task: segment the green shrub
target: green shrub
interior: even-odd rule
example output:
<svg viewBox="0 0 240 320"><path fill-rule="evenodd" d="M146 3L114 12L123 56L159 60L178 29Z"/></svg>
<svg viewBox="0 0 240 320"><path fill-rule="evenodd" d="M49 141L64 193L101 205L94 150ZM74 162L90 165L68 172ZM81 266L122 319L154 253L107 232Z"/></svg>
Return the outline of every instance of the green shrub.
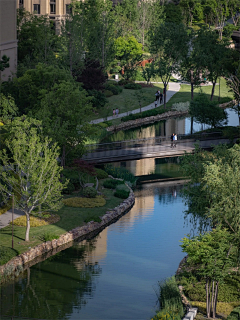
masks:
<svg viewBox="0 0 240 320"><path fill-rule="evenodd" d="M106 90L105 89L104 94L106 97L111 97L113 94L113 92L109 90Z"/></svg>
<svg viewBox="0 0 240 320"><path fill-rule="evenodd" d="M111 84L107 83L105 86L105 90L108 90L112 92L114 96L115 95L118 95L119 93L119 92L116 85Z"/></svg>
<svg viewBox="0 0 240 320"><path fill-rule="evenodd" d="M129 83L125 85L124 86L125 89L129 89L138 90L142 88L140 84L134 83Z"/></svg>
<svg viewBox="0 0 240 320"><path fill-rule="evenodd" d="M91 187L87 187L83 189L83 195L86 197L91 198L95 198L97 195L97 190L95 188Z"/></svg>
<svg viewBox="0 0 240 320"><path fill-rule="evenodd" d="M69 182L69 183L67 187L63 192L63 193L68 194L72 193L75 190L79 189L80 187L78 172L76 170L72 169L63 169L62 174L62 178L63 184L68 178Z"/></svg>
<svg viewBox="0 0 240 320"><path fill-rule="evenodd" d="M13 258L18 255L18 252L15 250L14 249L2 246L0 246L0 265L3 265Z"/></svg>
<svg viewBox="0 0 240 320"><path fill-rule="evenodd" d="M109 84L117 86L118 84L118 82L113 80L109 80L105 83L104 87L107 88L105 87Z"/></svg>
<svg viewBox="0 0 240 320"><path fill-rule="evenodd" d="M111 189L115 189L117 185L123 184L124 182L119 180L109 179L105 181L104 180L103 186L106 188Z"/></svg>
<svg viewBox="0 0 240 320"><path fill-rule="evenodd" d="M135 75L134 78L135 81L145 81L144 77L143 76L141 71L139 70L137 70Z"/></svg>
<svg viewBox="0 0 240 320"><path fill-rule="evenodd" d="M129 181L134 184L135 184L137 180L135 176L126 169L122 167L116 168L118 167L114 167L111 165L105 165L105 170L108 174L113 176L115 178L123 179L125 181Z"/></svg>
<svg viewBox="0 0 240 320"><path fill-rule="evenodd" d="M128 198L129 196L130 191L120 190L116 190L114 194L114 196L119 198L124 199Z"/></svg>
<svg viewBox="0 0 240 320"><path fill-rule="evenodd" d="M236 320L240 319L240 306L234 309L233 310L227 318L227 320Z"/></svg>
<svg viewBox="0 0 240 320"><path fill-rule="evenodd" d="M101 169L95 168L95 169L97 176L97 177L99 180L108 178L108 176L107 172Z"/></svg>
<svg viewBox="0 0 240 320"><path fill-rule="evenodd" d="M106 200L102 197L100 196L95 197L97 198L85 198L77 197L65 199L64 198L63 202L66 206L82 208L91 208L104 206L106 204Z"/></svg>
<svg viewBox="0 0 240 320"><path fill-rule="evenodd" d="M42 237L42 240L46 242L49 241L51 241L55 239L59 239L59 236L53 233L49 232L45 232Z"/></svg>
<svg viewBox="0 0 240 320"><path fill-rule="evenodd" d="M144 112L136 114L131 114L127 116L121 118L121 121L125 122L128 121L143 118L153 116L157 116L155 115L161 114L167 111L162 107L159 108L145 111Z"/></svg>
<svg viewBox="0 0 240 320"><path fill-rule="evenodd" d="M63 189L63 194L71 194L74 190L75 192L75 188L74 184L69 181L66 187L66 188Z"/></svg>
<svg viewBox="0 0 240 320"><path fill-rule="evenodd" d="M128 187L124 184L121 184L116 186L116 191L121 190L125 191L129 193L130 191Z"/></svg>
<svg viewBox="0 0 240 320"><path fill-rule="evenodd" d="M122 80L118 81L118 84L122 86L123 85L125 85L129 83L135 83L131 80L121 79Z"/></svg>

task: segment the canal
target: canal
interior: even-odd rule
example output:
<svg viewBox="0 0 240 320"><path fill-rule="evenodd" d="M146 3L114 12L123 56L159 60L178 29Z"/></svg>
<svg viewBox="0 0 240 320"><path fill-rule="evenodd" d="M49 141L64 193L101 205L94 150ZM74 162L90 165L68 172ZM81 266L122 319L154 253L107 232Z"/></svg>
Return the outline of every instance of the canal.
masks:
<svg viewBox="0 0 240 320"><path fill-rule="evenodd" d="M135 192L136 202L133 208L119 220L105 229L93 239L80 242L75 242L73 246L44 261L37 264L27 270L16 281L2 285L1 290L1 319L17 319L17 317L26 319L110 319L149 319L155 314L157 297L155 292L158 282L170 276L174 275L181 260L184 256L179 245L179 239L192 232L191 227L184 218L185 207L181 194L182 182L166 182L164 183L154 183L141 185Z"/></svg>

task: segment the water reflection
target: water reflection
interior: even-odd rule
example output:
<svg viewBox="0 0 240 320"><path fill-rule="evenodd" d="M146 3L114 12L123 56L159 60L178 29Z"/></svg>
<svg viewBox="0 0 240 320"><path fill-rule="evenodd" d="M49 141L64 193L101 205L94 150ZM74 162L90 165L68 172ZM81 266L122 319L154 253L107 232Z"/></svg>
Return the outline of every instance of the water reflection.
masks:
<svg viewBox="0 0 240 320"><path fill-rule="evenodd" d="M141 126L143 127L138 127L126 130L117 132L105 138L102 142L110 142L126 140L139 139L158 137L159 136L170 137L172 133L177 133L178 135L185 134L190 134L191 130L191 118L187 117L185 118L172 118L165 121L155 122L157 123ZM230 109L226 109L228 116L228 126L235 126L239 125L238 115L234 110ZM193 122L193 132L196 132L210 128L210 126Z"/></svg>
<svg viewBox="0 0 240 320"><path fill-rule="evenodd" d="M174 274L180 261L184 256L179 245L179 240L191 231L191 226L184 225L184 214L185 206L180 195L181 185L177 183L153 184L145 184L135 191L136 202L132 210L115 223L109 226L94 239L77 243L70 248L32 267L15 282L6 284L1 287L1 315L24 317L42 319L125 319L127 314L128 319L148 319L154 314L156 298L153 287L161 280Z"/></svg>

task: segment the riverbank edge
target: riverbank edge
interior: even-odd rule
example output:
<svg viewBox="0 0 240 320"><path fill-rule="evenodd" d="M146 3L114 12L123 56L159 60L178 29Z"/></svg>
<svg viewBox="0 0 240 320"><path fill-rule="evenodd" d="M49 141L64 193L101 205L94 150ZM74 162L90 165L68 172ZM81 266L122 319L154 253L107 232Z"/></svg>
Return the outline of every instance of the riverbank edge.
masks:
<svg viewBox="0 0 240 320"><path fill-rule="evenodd" d="M165 120L174 117L188 116L188 111L167 111L167 112L153 116L131 120L121 123L118 125L113 125L106 128L107 132L115 132L132 128L147 124L156 122L157 121ZM219 105L220 108L224 108L232 107L235 103L236 105L236 100L232 100L230 101Z"/></svg>
<svg viewBox="0 0 240 320"><path fill-rule="evenodd" d="M125 182L125 185L129 188L130 192L129 197L126 199L116 207L108 211L100 218L102 222L98 222L90 221L85 226L77 227L62 235L57 239L50 241L44 242L38 245L15 257L0 267L0 283L4 281L6 278L19 276L20 273L31 266L39 262L39 259L34 260L39 257L43 257L40 261L44 260L60 251L64 250L68 247L70 247L65 244L71 244L75 240L79 238L82 240L80 241L87 239L93 235L98 233L109 225L113 223L130 210L133 206L135 202L135 196L133 191ZM114 179L110 174L109 177ZM115 180L121 180L120 178ZM48 253L48 255L44 257Z"/></svg>

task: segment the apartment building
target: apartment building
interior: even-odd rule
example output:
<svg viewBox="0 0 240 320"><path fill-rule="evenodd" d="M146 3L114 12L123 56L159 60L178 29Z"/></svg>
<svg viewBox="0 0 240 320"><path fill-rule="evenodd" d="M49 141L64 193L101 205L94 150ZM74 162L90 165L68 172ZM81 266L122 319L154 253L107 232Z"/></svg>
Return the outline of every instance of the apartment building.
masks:
<svg viewBox="0 0 240 320"><path fill-rule="evenodd" d="M0 81L8 80L8 77L12 77L16 73L17 63L17 29L16 22L17 24L16 9L16 0L0 0L0 59L4 55L10 58L9 65L10 63L10 67L5 69L3 72L0 72Z"/></svg>

